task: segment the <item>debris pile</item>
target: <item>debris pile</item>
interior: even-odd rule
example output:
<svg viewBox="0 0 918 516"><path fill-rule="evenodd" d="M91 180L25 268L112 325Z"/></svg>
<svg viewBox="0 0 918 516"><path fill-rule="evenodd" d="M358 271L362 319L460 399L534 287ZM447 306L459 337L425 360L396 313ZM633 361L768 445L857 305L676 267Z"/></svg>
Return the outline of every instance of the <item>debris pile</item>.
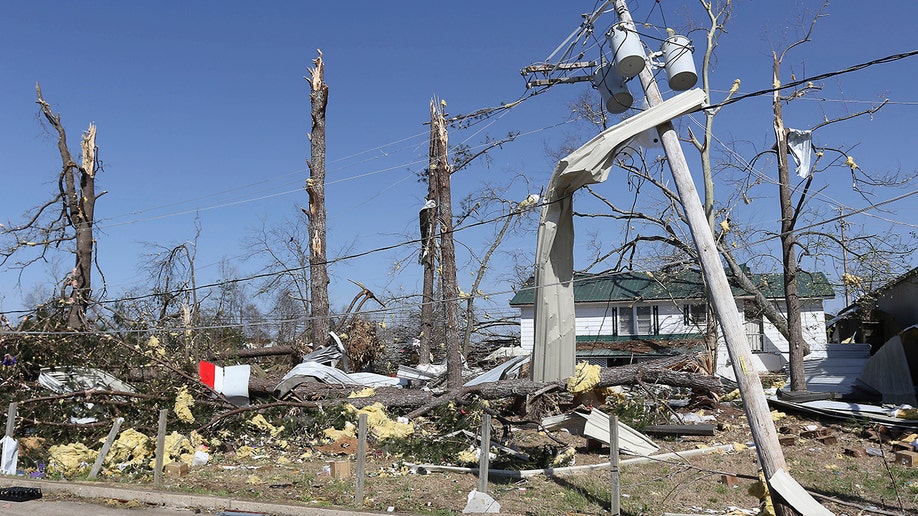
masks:
<svg viewBox="0 0 918 516"><path fill-rule="evenodd" d="M614 425L622 467L677 461L688 469L690 458L721 453L752 455L743 438L726 438L748 432L738 392L727 393L692 355L612 368L581 362L570 379L536 383L526 377L529 356L488 353L485 367L469 367L459 388L445 385L445 365L400 364L396 377L349 369L370 351L367 347L357 354L349 349L358 335L371 334L372 325L340 336L334 334L330 345L307 354L291 367L287 355L230 359L224 354L189 358L183 367L167 363L172 350L170 337L140 340L137 360L118 367L46 367L12 400L19 404L14 434L19 434L19 461L13 472L56 479L83 479L97 465L101 479L154 482L156 464L162 464L163 481L187 483L230 475L238 475L241 489L309 489L289 480L310 471L318 483L352 481L358 475L359 419L367 416L366 460L373 464L364 474L371 477L397 479L415 475L474 475L486 461L489 475L529 482L538 477L607 472ZM867 460L878 453L900 468L918 468L918 435L885 433L855 443L840 429L824 424L789 424L787 415L805 404L776 399L774 415L782 446L815 447L852 460ZM753 471L718 473L730 484L750 488ZM914 409L898 405L875 415L905 422ZM508 494L476 492L506 507ZM124 418L125 426L107 438L114 417ZM158 428L156 415L166 411L166 428ZM759 490L747 503L759 504ZM482 424L488 415L487 441ZM829 410L824 399L817 410Z"/></svg>

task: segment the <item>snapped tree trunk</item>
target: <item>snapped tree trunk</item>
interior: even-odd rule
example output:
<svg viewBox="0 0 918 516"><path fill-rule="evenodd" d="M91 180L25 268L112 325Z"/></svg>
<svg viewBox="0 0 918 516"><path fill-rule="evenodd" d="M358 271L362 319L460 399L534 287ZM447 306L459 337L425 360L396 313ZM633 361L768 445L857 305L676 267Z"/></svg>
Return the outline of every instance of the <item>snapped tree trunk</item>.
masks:
<svg viewBox="0 0 918 516"><path fill-rule="evenodd" d="M773 95L774 127L777 144L777 153L779 193L781 208L781 232L780 236L784 269L784 291L787 313L791 391L806 391L806 385L803 361L805 353L802 330L797 278L798 268L795 253L796 242L794 233L795 211L792 204L786 131L783 120L780 91L776 89ZM780 61L775 53L773 68L774 85L778 85L780 80Z"/></svg>
<svg viewBox="0 0 918 516"><path fill-rule="evenodd" d="M458 388L462 382L462 359L460 354L458 332L458 308L459 296L456 275L456 264L451 203L450 175L451 171L448 156L448 136L442 108L438 104L435 108L435 116L432 122L431 134L436 135L435 142L436 172L439 182L439 215L441 258L441 294L443 301L444 322L445 326L444 338L447 358L447 383L450 388Z"/></svg>
<svg viewBox="0 0 918 516"><path fill-rule="evenodd" d="M87 325L86 313L89 305L92 291L91 276L95 241L93 235L94 207L97 196L94 183L97 165L96 126L91 123L81 139L81 165L75 162L67 146L66 133L60 121L60 114L55 114L48 103L43 99L39 84L36 84L37 101L41 107L42 113L58 134L58 148L62 161L62 169L58 180L59 196L63 204L63 219L69 222L74 231L74 267L61 292L67 307L67 327L73 329L85 329Z"/></svg>
<svg viewBox="0 0 918 516"><path fill-rule="evenodd" d="M328 98L328 86L324 81L324 64L321 51L314 61L315 68L309 70L310 75L307 79L311 88L310 98L311 106L312 128L309 136L311 147L310 158L307 162L311 174L306 183L306 189L309 198L308 209L310 260L311 332L313 344L318 347L323 346L328 339L329 321L328 280L326 246L325 166L326 158L326 110Z"/></svg>
<svg viewBox="0 0 918 516"><path fill-rule="evenodd" d="M427 201L420 213L420 229L422 249L420 261L423 266L423 284L420 320L419 351L419 364L426 364L430 363L431 347L431 340L433 336L435 307L434 288L437 251L436 239L439 213L439 195L440 187L438 174L439 152L437 116L435 101L431 99L430 106L430 129L429 162L427 173L428 190Z"/></svg>

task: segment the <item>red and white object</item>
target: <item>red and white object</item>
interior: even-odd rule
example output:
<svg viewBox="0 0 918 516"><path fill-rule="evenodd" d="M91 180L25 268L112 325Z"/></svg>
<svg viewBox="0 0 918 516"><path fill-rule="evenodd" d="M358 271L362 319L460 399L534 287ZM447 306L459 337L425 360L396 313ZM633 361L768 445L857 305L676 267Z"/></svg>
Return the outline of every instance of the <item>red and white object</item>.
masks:
<svg viewBox="0 0 918 516"><path fill-rule="evenodd" d="M241 365L222 367L206 361L199 361L199 375L203 383L218 393L222 394L232 403L238 406L247 405L249 396L248 391L248 386L251 369L249 365Z"/></svg>

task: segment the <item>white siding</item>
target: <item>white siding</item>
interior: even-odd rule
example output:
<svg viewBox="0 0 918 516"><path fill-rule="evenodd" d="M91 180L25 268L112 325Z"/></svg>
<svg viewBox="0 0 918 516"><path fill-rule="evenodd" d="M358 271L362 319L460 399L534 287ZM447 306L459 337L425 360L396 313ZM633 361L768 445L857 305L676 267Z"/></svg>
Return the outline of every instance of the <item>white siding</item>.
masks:
<svg viewBox="0 0 918 516"><path fill-rule="evenodd" d="M576 335L582 336L612 335L615 327L615 305L607 303L579 303L575 305L576 329Z"/></svg>
<svg viewBox="0 0 918 516"><path fill-rule="evenodd" d="M631 309L629 304L589 303L578 303L575 308L576 324L576 335L581 336L613 335L614 326L613 317L615 308ZM813 351L809 357L824 356L826 347L825 317L821 300L803 300L801 313L804 338ZM788 358L788 342L766 318L763 325L765 351L758 358L769 369L776 370L786 365ZM677 334L701 332L705 329L685 324L683 313L684 303L665 302L658 305L659 334ZM534 311L532 306L522 306L521 311L520 337L523 348L531 352L534 342ZM720 331L717 365L724 366L729 364L727 350ZM736 307L742 323L744 323L743 301L736 301ZM780 312L787 315L782 301L776 305Z"/></svg>
<svg viewBox="0 0 918 516"><path fill-rule="evenodd" d="M521 314L520 325L520 336L522 348L530 352L530 354L534 346L534 307L531 305L520 307Z"/></svg>
<svg viewBox="0 0 918 516"><path fill-rule="evenodd" d="M809 358L824 357L827 343L825 324L825 317L822 300L803 300L801 304L801 320L804 339L812 349ZM773 371L778 370L786 366L789 360L789 346L787 341L770 321L765 318L763 322L764 344L764 351L756 354L767 369ZM718 366L730 365L727 351L722 336L719 337ZM783 300L775 304L779 312L786 317L786 307ZM740 311L741 317L744 312Z"/></svg>
<svg viewBox="0 0 918 516"><path fill-rule="evenodd" d="M579 303L575 306L576 328L576 335L581 336L613 335L615 326L614 318L616 309L632 309L630 304L591 303ZM678 303L668 302L664 304L655 305L658 309L659 334L678 334L702 332L704 328L699 329L692 325L685 326L683 312L684 303ZM532 305L520 307L521 313L520 338L522 346L528 350L532 349L534 342L534 310ZM644 303L643 306L654 306L653 303Z"/></svg>
<svg viewBox="0 0 918 516"><path fill-rule="evenodd" d="M659 334L676 334L693 333L699 331L692 325L685 326L685 318L683 312L684 306L680 304L679 306L671 304L663 304L658 305L659 329Z"/></svg>

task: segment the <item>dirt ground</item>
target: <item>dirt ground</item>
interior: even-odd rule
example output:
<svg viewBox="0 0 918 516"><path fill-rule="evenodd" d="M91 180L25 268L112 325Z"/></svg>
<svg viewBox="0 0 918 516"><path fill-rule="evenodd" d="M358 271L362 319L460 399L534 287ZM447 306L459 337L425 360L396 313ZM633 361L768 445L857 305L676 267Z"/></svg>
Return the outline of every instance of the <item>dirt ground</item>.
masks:
<svg viewBox="0 0 918 516"><path fill-rule="evenodd" d="M852 422L819 421L778 414L776 425L795 441L783 447L791 475L812 492L838 500L819 499L835 514L918 514L918 469L894 463L890 440L900 435L879 433L866 426ZM192 467L186 476L165 478L167 490L344 508L354 508L355 478L333 479L328 472L329 461L346 462L354 474L356 444L326 448L324 453L290 442L285 450L271 440L250 444L255 451L244 457L214 450L207 465ZM760 500L749 493L759 469L755 450L698 455L687 459L621 466L621 507L625 515L658 515L665 512L703 514L756 514ZM462 473L414 473L409 466L412 457L394 454L371 444L368 454L364 509L421 514L460 514L470 491L478 486L477 475ZM538 476L513 480L492 477L487 492L501 504L500 514L529 516L607 514L609 509L610 471L603 469L557 477ZM663 453L731 443L747 444L751 438L743 411L732 405L722 405L703 414L714 416L719 429L713 437L654 438ZM589 447L584 438L557 431L554 438L576 448L575 465L596 464L608 461L608 448ZM514 430L507 444L529 452L552 440L537 430ZM838 441L826 443L798 435L810 424L826 428ZM884 456L846 456L845 450L866 447L881 448ZM147 483L152 479L142 475L131 477L110 477L105 482ZM724 483L723 475L737 476L734 482Z"/></svg>

